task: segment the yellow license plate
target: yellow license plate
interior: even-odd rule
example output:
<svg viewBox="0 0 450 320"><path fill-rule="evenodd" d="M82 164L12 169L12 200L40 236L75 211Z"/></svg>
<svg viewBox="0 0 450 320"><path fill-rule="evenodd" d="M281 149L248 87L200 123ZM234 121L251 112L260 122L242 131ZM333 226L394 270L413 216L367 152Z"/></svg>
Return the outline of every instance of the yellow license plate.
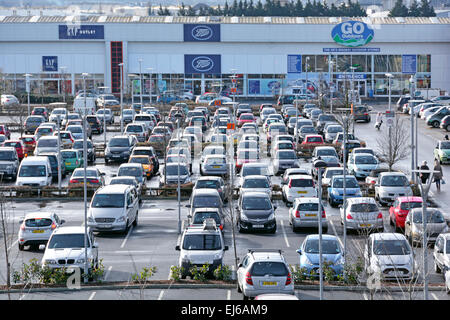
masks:
<svg viewBox="0 0 450 320"><path fill-rule="evenodd" d="M370 227L373 225L369 224L360 224L360 227Z"/></svg>
<svg viewBox="0 0 450 320"><path fill-rule="evenodd" d="M44 233L44 230L33 230L33 233Z"/></svg>
<svg viewBox="0 0 450 320"><path fill-rule="evenodd" d="M65 165L71 165L71 163L69 162L65 162Z"/></svg>
<svg viewBox="0 0 450 320"><path fill-rule="evenodd" d="M213 166L213 168L221 168L221 166Z"/></svg>
<svg viewBox="0 0 450 320"><path fill-rule="evenodd" d="M305 214L306 217L315 217L318 215L316 214Z"/></svg>
<svg viewBox="0 0 450 320"><path fill-rule="evenodd" d="M299 195L300 194L305 194L308 192L306 191L297 191Z"/></svg>
<svg viewBox="0 0 450 320"><path fill-rule="evenodd" d="M266 285L271 286L276 286L277 284L277 282L263 282L263 285L266 286Z"/></svg>

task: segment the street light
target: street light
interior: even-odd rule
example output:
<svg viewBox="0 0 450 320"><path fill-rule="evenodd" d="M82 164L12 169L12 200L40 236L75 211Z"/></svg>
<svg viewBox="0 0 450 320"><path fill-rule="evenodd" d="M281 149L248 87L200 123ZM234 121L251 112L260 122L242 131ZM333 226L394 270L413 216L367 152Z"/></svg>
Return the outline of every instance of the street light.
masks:
<svg viewBox="0 0 450 320"><path fill-rule="evenodd" d="M329 63L330 73L330 109L331 115L333 112L333 97L334 87L333 70L334 60L330 59Z"/></svg>
<svg viewBox="0 0 450 320"><path fill-rule="evenodd" d="M123 69L124 63L119 63L118 65L120 68L120 126L121 134L123 134Z"/></svg>
<svg viewBox="0 0 450 320"><path fill-rule="evenodd" d="M323 300L323 262L322 257L323 259L322 242L322 210L323 212L322 203L322 170L327 166L326 162L320 159L320 156L313 164L314 168L318 168L318 196L319 200L318 211L317 217L318 215L319 235L319 266L320 288L320 300Z"/></svg>
<svg viewBox="0 0 450 320"><path fill-rule="evenodd" d="M140 87L140 97L141 109L143 106L143 97L142 90L143 92L142 79L142 61L144 61L140 58L139 60L138 58L139 66L139 71Z"/></svg>
<svg viewBox="0 0 450 320"><path fill-rule="evenodd" d="M180 158L180 154L181 148L179 148L178 151L178 157L177 172L178 176L177 185L178 208L178 234L181 234L181 200L180 179L180 166L181 164L179 160ZM179 130L180 132L179 124L181 120L182 116L178 111L175 115L175 116L177 123L177 138L179 141ZM167 163L167 159L165 160L166 162L164 163ZM165 170L166 172L166 167Z"/></svg>
<svg viewBox="0 0 450 320"><path fill-rule="evenodd" d="M309 62L310 58L308 55L306 58L305 68L306 66L306 91L305 89L306 97L306 103L307 105L309 101L308 88L308 74Z"/></svg>
<svg viewBox="0 0 450 320"><path fill-rule="evenodd" d="M87 240L87 147L86 124L86 117L87 113L86 96L87 96L86 91L86 77L90 75L87 73L82 73L83 84L84 100L83 124L83 160L84 176L83 180L84 198L84 225L85 229L84 244L84 251L85 255L84 264L84 274L87 275L88 273ZM88 279L89 278L85 277L83 282L87 283Z"/></svg>
<svg viewBox="0 0 450 320"><path fill-rule="evenodd" d="M303 87L293 86L292 89L295 90L295 103L296 115L296 121L294 129L295 131L295 144L297 147L298 143L298 132L297 128L298 120L298 93L302 88Z"/></svg>
<svg viewBox="0 0 450 320"><path fill-rule="evenodd" d="M350 66L350 68L352 72L351 89L352 100L352 104L353 106L356 102L355 100L354 79L354 71L358 68L354 66Z"/></svg>
<svg viewBox="0 0 450 320"><path fill-rule="evenodd" d="M103 119L104 141L104 145L106 150L106 132L107 130L106 125L106 121L105 104L105 100L103 97ZM104 86L102 87L98 87L99 89L103 89L104 94L105 93L107 88L108 89L110 88L108 87ZM114 116L113 114L112 116Z"/></svg>
<svg viewBox="0 0 450 320"><path fill-rule="evenodd" d="M389 105L388 106L390 112L391 110L391 78L395 77L390 73L386 73L385 75L388 79L388 93L389 101Z"/></svg>
<svg viewBox="0 0 450 320"><path fill-rule="evenodd" d="M145 69L149 70L149 77L150 81L149 92L149 97L150 107L152 104L152 74L153 68L150 67Z"/></svg>

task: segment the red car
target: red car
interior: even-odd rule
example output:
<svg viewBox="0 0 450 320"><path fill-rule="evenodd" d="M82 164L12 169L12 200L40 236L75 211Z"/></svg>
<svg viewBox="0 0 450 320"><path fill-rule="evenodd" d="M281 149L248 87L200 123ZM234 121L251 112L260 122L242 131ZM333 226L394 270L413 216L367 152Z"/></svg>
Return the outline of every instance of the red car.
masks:
<svg viewBox="0 0 450 320"><path fill-rule="evenodd" d="M252 113L244 113L240 115L238 122L238 127L241 127L243 124L248 123L256 123L256 119Z"/></svg>
<svg viewBox="0 0 450 320"><path fill-rule="evenodd" d="M6 140L3 145L3 146L8 147L15 147L19 160L21 160L24 158L25 154L25 147L22 141L20 140Z"/></svg>
<svg viewBox="0 0 450 320"><path fill-rule="evenodd" d="M0 134L1 134L5 135L7 139L10 139L10 132L6 125L0 125Z"/></svg>
<svg viewBox="0 0 450 320"><path fill-rule="evenodd" d="M405 229L405 221L407 217L410 210L416 208L421 208L423 202L421 197L417 197L413 196L409 197L406 196L402 197L398 197L390 208L389 210L390 224L394 226L396 231L400 229Z"/></svg>
<svg viewBox="0 0 450 320"><path fill-rule="evenodd" d="M19 138L22 142L24 145L24 150L26 155L32 155L36 146L36 140L34 135L23 135L23 136Z"/></svg>
<svg viewBox="0 0 450 320"><path fill-rule="evenodd" d="M300 144L305 145L309 145L313 144L316 145L320 144L324 144L324 141L322 136L320 135L306 135L302 143Z"/></svg>

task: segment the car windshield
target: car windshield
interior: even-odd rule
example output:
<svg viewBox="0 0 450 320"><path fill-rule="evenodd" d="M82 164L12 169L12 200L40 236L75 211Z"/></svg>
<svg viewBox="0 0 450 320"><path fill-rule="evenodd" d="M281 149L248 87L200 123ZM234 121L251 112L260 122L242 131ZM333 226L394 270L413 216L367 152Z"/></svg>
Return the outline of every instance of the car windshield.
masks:
<svg viewBox="0 0 450 320"><path fill-rule="evenodd" d="M253 264L251 274L252 276L261 277L268 275L275 277L287 276L288 272L287 268L284 263L280 262L259 261L261 262L256 262Z"/></svg>
<svg viewBox="0 0 450 320"><path fill-rule="evenodd" d="M351 177L347 177L349 178L346 178L346 188L360 188L356 179ZM335 178L333 181L333 187L336 188L343 188L344 179L342 178Z"/></svg>
<svg viewBox="0 0 450 320"><path fill-rule="evenodd" d="M49 249L81 248L84 248L85 242L84 234L80 233L82 234L57 234L51 237L51 238L47 247ZM87 242L88 244L89 246L89 242Z"/></svg>
<svg viewBox="0 0 450 320"><path fill-rule="evenodd" d="M357 156L359 157L355 157L355 163L358 164L376 164L378 163L376 159L372 156Z"/></svg>
<svg viewBox="0 0 450 320"><path fill-rule="evenodd" d="M279 153L278 151L278 159L297 159L297 157L295 153L295 152L284 151L280 151Z"/></svg>
<svg viewBox="0 0 450 320"><path fill-rule="evenodd" d="M216 224L220 224L221 221L220 220L219 214L216 212L196 212L193 218L193 224L203 224L203 223L205 219L209 219L211 218L215 220Z"/></svg>
<svg viewBox="0 0 450 320"><path fill-rule="evenodd" d="M38 132L41 133L50 133L54 130L52 128L48 127L40 127L39 129L38 127Z"/></svg>
<svg viewBox="0 0 450 320"><path fill-rule="evenodd" d="M78 127L79 126L75 127L68 127L67 130L72 132L73 133L82 133L83 131L82 132L82 127Z"/></svg>
<svg viewBox="0 0 450 320"><path fill-rule="evenodd" d="M37 147L40 148L45 147L49 147L56 148L57 146L57 139L40 139L37 144Z"/></svg>
<svg viewBox="0 0 450 320"><path fill-rule="evenodd" d="M123 110L123 114L127 115L131 114L132 115L133 114L133 110L129 109L125 109L127 110Z"/></svg>
<svg viewBox="0 0 450 320"><path fill-rule="evenodd" d="M113 138L109 143L109 147L128 147L129 145L129 139L125 138Z"/></svg>
<svg viewBox="0 0 450 320"><path fill-rule="evenodd" d="M150 159L147 157L135 157L131 158L129 162L132 163L148 164L150 163Z"/></svg>
<svg viewBox="0 0 450 320"><path fill-rule="evenodd" d="M343 132L343 128L340 126L330 126L331 127L328 127L327 131L329 132L327 133L332 133Z"/></svg>
<svg viewBox="0 0 450 320"><path fill-rule="evenodd" d="M166 174L172 176L178 175L178 169L180 174L181 175L188 175L188 172L186 167L184 166L180 166L174 165L176 166L167 166Z"/></svg>
<svg viewBox="0 0 450 320"><path fill-rule="evenodd" d="M240 120L252 120L254 119L253 115L241 115L240 118Z"/></svg>
<svg viewBox="0 0 450 320"><path fill-rule="evenodd" d="M445 220L441 212L436 210L426 211L427 223L443 223L446 221ZM422 210L415 210L414 213L413 218L413 222L418 224L422 224Z"/></svg>
<svg viewBox="0 0 450 320"><path fill-rule="evenodd" d="M319 116L318 120L322 122L325 122L336 121L335 117L331 115L323 115L323 114Z"/></svg>
<svg viewBox="0 0 450 320"><path fill-rule="evenodd" d="M301 133L316 133L316 129L312 126L302 126L302 128L300 130Z"/></svg>
<svg viewBox="0 0 450 320"><path fill-rule="evenodd" d="M246 179L243 184L242 188L270 188L270 186L267 180L268 179Z"/></svg>
<svg viewBox="0 0 450 320"><path fill-rule="evenodd" d="M0 161L14 161L15 159L15 157L14 152L6 151L1 151L0 154Z"/></svg>
<svg viewBox="0 0 450 320"><path fill-rule="evenodd" d="M293 147L292 143L288 142L290 143L282 143L278 144L278 148L281 149L292 149Z"/></svg>
<svg viewBox="0 0 450 320"><path fill-rule="evenodd" d="M441 142L441 149L450 149L450 142Z"/></svg>
<svg viewBox="0 0 450 320"><path fill-rule="evenodd" d="M141 168L131 167L121 167L118 172L118 176L136 176L138 177L143 175L142 170Z"/></svg>
<svg viewBox="0 0 450 320"><path fill-rule="evenodd" d="M53 110L52 114L66 114L66 110L62 109L57 109Z"/></svg>
<svg viewBox="0 0 450 320"><path fill-rule="evenodd" d="M62 159L72 159L77 157L75 151L64 151L60 153L62 154L61 155Z"/></svg>
<svg viewBox="0 0 450 320"><path fill-rule="evenodd" d="M209 180L198 180L195 188L204 188L219 189L220 187L220 185L219 181Z"/></svg>
<svg viewBox="0 0 450 320"><path fill-rule="evenodd" d="M87 169L86 172L86 176L89 177L97 177L97 171L95 170L91 170ZM84 177L84 169L80 169L82 170L78 170L74 171L73 176L74 177Z"/></svg>
<svg viewBox="0 0 450 320"><path fill-rule="evenodd" d="M216 208L220 207L220 197L218 196L210 195L212 196L204 195L197 195L195 196L194 197L193 202L192 204L194 208L205 207L212 207Z"/></svg>
<svg viewBox="0 0 450 320"><path fill-rule="evenodd" d="M132 126L127 126L126 132L143 132L143 130L142 126L134 125Z"/></svg>
<svg viewBox="0 0 450 320"><path fill-rule="evenodd" d="M94 199L93 198L91 207L94 208L120 208L124 206L124 198L125 200L124 194L95 194Z"/></svg>
<svg viewBox="0 0 450 320"><path fill-rule="evenodd" d="M410 210L416 208L421 208L422 206L422 202L402 202L400 206L400 209L403 210Z"/></svg>
<svg viewBox="0 0 450 320"><path fill-rule="evenodd" d="M271 210L272 208L272 204L269 198L264 197L252 197L246 196L242 201L242 208L245 210Z"/></svg>
<svg viewBox="0 0 450 320"><path fill-rule="evenodd" d="M322 142L322 138L320 137L308 137L307 140L307 142Z"/></svg>
<svg viewBox="0 0 450 320"><path fill-rule="evenodd" d="M3 146L8 147L20 147L20 143L16 142L7 142L3 144L5 145Z"/></svg>
<svg viewBox="0 0 450 320"><path fill-rule="evenodd" d="M295 188L298 187L314 187L314 184L312 179L291 179L290 186Z"/></svg>
<svg viewBox="0 0 450 320"><path fill-rule="evenodd" d="M320 149L322 150L318 150L316 154L318 155L316 156L336 156L336 151L333 149Z"/></svg>
<svg viewBox="0 0 450 320"><path fill-rule="evenodd" d="M402 186L402 187L410 185L409 184L409 182L406 176L401 175L397 175L395 176L386 176L382 177L381 184L383 186L391 187Z"/></svg>
<svg viewBox="0 0 450 320"><path fill-rule="evenodd" d="M219 235L199 234L185 235L183 243L183 250L219 250L222 248L220 236Z"/></svg>
<svg viewBox="0 0 450 320"><path fill-rule="evenodd" d="M28 227L47 227L52 225L52 220L47 218L31 218L25 220L25 226Z"/></svg>
<svg viewBox="0 0 450 320"><path fill-rule="evenodd" d="M337 241L333 240L322 239L322 253L325 254L339 254L341 251ZM305 253L310 254L319 254L319 240L317 239L310 239L306 242L305 247Z"/></svg>
<svg viewBox="0 0 450 320"><path fill-rule="evenodd" d="M71 137L69 132L62 132L64 133L60 133L61 138L64 139L70 139Z"/></svg>
<svg viewBox="0 0 450 320"><path fill-rule="evenodd" d="M19 173L19 177L45 177L46 175L46 169L45 165L23 165L25 166L21 166Z"/></svg>
<svg viewBox="0 0 450 320"><path fill-rule="evenodd" d="M83 149L83 141L81 140L77 141L75 141L73 145L73 148L76 149ZM93 145L91 141L87 141L87 148L92 148L93 146Z"/></svg>
<svg viewBox="0 0 450 320"><path fill-rule="evenodd" d="M335 175L342 175L344 171L342 170L344 169L340 169L338 170L327 170L326 173L325 177L327 178L331 178ZM347 170L346 173L348 173Z"/></svg>
<svg viewBox="0 0 450 320"><path fill-rule="evenodd" d="M375 255L409 255L411 251L409 246L406 240L375 240L374 242L373 251Z"/></svg>
<svg viewBox="0 0 450 320"><path fill-rule="evenodd" d="M358 203L357 204L353 204L352 203L350 211L358 213L369 212L373 212L378 211L378 208L376 204L372 203Z"/></svg>
<svg viewBox="0 0 450 320"><path fill-rule="evenodd" d="M115 179L111 179L110 184L111 185L121 184L130 185L137 185L135 180L130 178L113 178Z"/></svg>
<svg viewBox="0 0 450 320"><path fill-rule="evenodd" d="M242 176L253 175L263 175L267 176L269 175L268 168L266 167L244 167L242 170Z"/></svg>

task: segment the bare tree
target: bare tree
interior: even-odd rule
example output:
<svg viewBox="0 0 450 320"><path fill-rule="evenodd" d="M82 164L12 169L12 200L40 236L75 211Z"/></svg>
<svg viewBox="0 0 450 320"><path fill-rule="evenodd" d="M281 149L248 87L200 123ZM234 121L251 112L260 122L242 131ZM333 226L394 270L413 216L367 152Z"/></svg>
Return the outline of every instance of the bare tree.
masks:
<svg viewBox="0 0 450 320"><path fill-rule="evenodd" d="M377 146L378 156L382 162L387 163L390 171L396 163L407 158L410 152L409 134L404 125L404 121L396 117L394 121L390 130L386 130L381 133L381 137L377 139Z"/></svg>

